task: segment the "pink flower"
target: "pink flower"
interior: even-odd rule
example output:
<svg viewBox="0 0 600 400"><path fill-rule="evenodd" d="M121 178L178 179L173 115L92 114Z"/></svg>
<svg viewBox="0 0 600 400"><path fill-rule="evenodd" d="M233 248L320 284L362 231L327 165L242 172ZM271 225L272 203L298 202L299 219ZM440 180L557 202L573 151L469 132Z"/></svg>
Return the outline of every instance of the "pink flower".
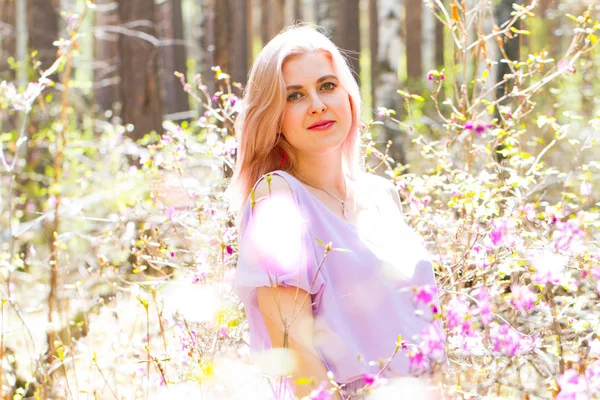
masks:
<svg viewBox="0 0 600 400"><path fill-rule="evenodd" d="M589 398L587 394L588 386L585 378L580 375L575 369L570 369L558 378L558 383L560 387L560 391L555 399L558 400L585 400Z"/></svg>
<svg viewBox="0 0 600 400"><path fill-rule="evenodd" d="M417 288L416 289L415 301L418 303L421 302L427 305L431 304L434 298L438 291L437 286L433 285L425 285Z"/></svg>
<svg viewBox="0 0 600 400"><path fill-rule="evenodd" d="M470 316L469 311L469 305L466 301L456 297L455 297L450 300L447 307L446 316L449 331L455 331L459 332L466 333L470 332L472 328L470 322L467 320Z"/></svg>
<svg viewBox="0 0 600 400"><path fill-rule="evenodd" d="M499 246L512 247L516 242L515 238L515 234L516 224L511 220L495 220L493 224L493 228L489 236L494 246Z"/></svg>
<svg viewBox="0 0 600 400"><path fill-rule="evenodd" d="M550 283L554 285L558 285L563 275L563 272L567 262L567 258L558 254L545 250L547 251L536 252L532 252L530 256L530 261L534 268L535 272L531 279L534 282L543 285Z"/></svg>
<svg viewBox="0 0 600 400"><path fill-rule="evenodd" d="M367 373L363 374L363 379L368 386L372 385L375 381L376 379L376 375L368 374L370 373Z"/></svg>
<svg viewBox="0 0 600 400"><path fill-rule="evenodd" d="M443 337L437 327L433 324L429 324L421 333L421 343L419 344L419 348L424 356L426 356L433 360L437 361L441 361L444 355L445 351L445 344Z"/></svg>
<svg viewBox="0 0 600 400"><path fill-rule="evenodd" d="M511 287L511 304L518 310L523 313L532 309L534 306L537 299L537 295L532 292L527 286L521 286L516 284Z"/></svg>
<svg viewBox="0 0 600 400"><path fill-rule="evenodd" d="M468 355L480 356L486 353L483 343L483 338L478 331L473 330L473 331L466 335L459 334L451 336L448 339L449 347L456 350L460 350Z"/></svg>
<svg viewBox="0 0 600 400"><path fill-rule="evenodd" d="M534 219L536 214L535 211L535 207L531 203L527 203L523 208L523 212L525 213L528 220L532 220Z"/></svg>
<svg viewBox="0 0 600 400"><path fill-rule="evenodd" d="M590 365L588 365L585 372L585 376L589 382L591 392L595 392L600 391L600 360L596 360L595 362Z"/></svg>
<svg viewBox="0 0 600 400"><path fill-rule="evenodd" d="M577 252L583 249L583 240L586 236L579 226L578 221L571 219L565 222L558 221L552 239L553 247L558 251L566 251Z"/></svg>
<svg viewBox="0 0 600 400"><path fill-rule="evenodd" d="M424 356L424 354L419 350L414 349L408 354L409 362L409 369L414 372L420 373L429 370L430 366L428 358Z"/></svg>
<svg viewBox="0 0 600 400"><path fill-rule="evenodd" d="M464 129L466 130L473 131L473 130L478 134L482 134L486 130L492 127L492 125L480 121L468 120L465 123Z"/></svg>
<svg viewBox="0 0 600 400"><path fill-rule="evenodd" d="M591 184L589 181L585 181L581 183L580 188L580 194L583 196L591 196L592 192L592 189Z"/></svg>
<svg viewBox="0 0 600 400"><path fill-rule="evenodd" d="M489 324L493 319L492 306L490 299L488 290L484 286L480 286L478 290L477 300L479 301L478 307L478 311L480 316L481 324L485 325Z"/></svg>
<svg viewBox="0 0 600 400"><path fill-rule="evenodd" d="M489 265L487 262L487 256L486 252L481 246L477 245L473 247L472 253L474 253L476 266L481 269L486 269Z"/></svg>
<svg viewBox="0 0 600 400"><path fill-rule="evenodd" d="M229 329L227 325L225 324L221 324L218 329L218 335L221 337L225 337L228 335Z"/></svg>
<svg viewBox="0 0 600 400"><path fill-rule="evenodd" d="M175 208L171 206L172 207L167 207L165 211L166 216L168 220L173 220L171 219L175 216L177 212Z"/></svg>
<svg viewBox="0 0 600 400"><path fill-rule="evenodd" d="M530 351L533 347L533 343L531 339L522 335L508 324L499 325L495 324L490 330L490 340L493 347L493 351L502 353L507 356L513 356L522 354Z"/></svg>
<svg viewBox="0 0 600 400"><path fill-rule="evenodd" d="M561 72L565 72L574 73L576 72L576 68L570 64L569 60L564 59L558 62L558 70Z"/></svg>

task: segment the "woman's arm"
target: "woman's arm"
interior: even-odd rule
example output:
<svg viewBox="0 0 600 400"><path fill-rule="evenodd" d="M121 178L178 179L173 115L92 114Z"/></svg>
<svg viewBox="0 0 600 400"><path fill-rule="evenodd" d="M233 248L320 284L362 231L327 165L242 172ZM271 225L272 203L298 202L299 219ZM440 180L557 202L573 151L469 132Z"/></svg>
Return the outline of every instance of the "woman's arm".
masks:
<svg viewBox="0 0 600 400"><path fill-rule="evenodd" d="M265 322L273 348L284 347L284 325L283 320L288 321L288 347L293 353L297 361L296 367L292 375L294 379L303 378L313 378L318 385L321 381L328 381L327 370L313 343L314 319L310 297L304 303L304 298L309 295L304 290L294 287L261 287L256 289L258 305ZM309 395L313 387L309 385L299 385L293 389L299 398ZM342 399L337 394L333 399ZM277 295L279 300L279 306L277 302Z"/></svg>
<svg viewBox="0 0 600 400"><path fill-rule="evenodd" d="M310 295L303 289L291 286L287 287L283 286L271 287L264 286L256 288L257 302L269 334L273 348L284 348L284 319L288 323L288 343L286 347L290 349L295 356L297 363L293 376L294 380L300 378L313 378L318 385L321 381L329 381L326 368L317 351L313 341L314 331L314 318L312 310L312 301ZM269 203L263 204L262 200L268 199L272 196L291 202L295 201L290 187L286 180L280 176L274 174L269 183L265 178L257 184L255 191L256 204L255 211L262 207L270 207ZM294 389L296 395L300 398L309 395L313 385L299 385ZM279 225L265 228L268 229L280 229ZM290 235L290 240L294 240L294 235ZM341 398L333 396L337 400Z"/></svg>

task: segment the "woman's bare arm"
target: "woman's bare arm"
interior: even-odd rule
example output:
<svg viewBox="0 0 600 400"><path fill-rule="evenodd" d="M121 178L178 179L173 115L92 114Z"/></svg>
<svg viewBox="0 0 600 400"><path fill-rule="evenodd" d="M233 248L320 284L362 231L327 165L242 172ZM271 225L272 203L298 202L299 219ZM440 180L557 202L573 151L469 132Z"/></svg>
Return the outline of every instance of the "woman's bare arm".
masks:
<svg viewBox="0 0 600 400"><path fill-rule="evenodd" d="M293 374L293 379L304 378L313 378L317 384L323 381L328 381L327 370L313 343L314 319L310 297L300 310L300 306L307 294L304 290L293 287L261 287L256 289L259 308L264 319L271 341L273 348L284 347L284 328L283 317L289 326L288 333L288 347L293 353L298 363ZM308 395L313 388L311 385L298 385L295 389L295 394L300 398ZM279 307L276 300L276 290L279 301ZM295 308L296 313L292 314ZM295 314L296 318L292 319Z"/></svg>
<svg viewBox="0 0 600 400"><path fill-rule="evenodd" d="M313 341L314 321L311 299L307 292L299 288L278 286L279 287L257 287L257 298L259 309L265 322L273 348L284 348L284 319L288 323L288 341L287 346L294 354L298 364L293 374L294 379L303 378L313 378L317 384L323 381L329 381L326 368L317 351ZM256 207L262 207L261 199L274 195L287 197L290 201L294 201L293 195L288 183L284 178L274 174L271 179L270 183L265 179L259 182L255 190ZM300 398L309 394L313 385L298 385L294 392ZM341 397L334 397L335 400Z"/></svg>

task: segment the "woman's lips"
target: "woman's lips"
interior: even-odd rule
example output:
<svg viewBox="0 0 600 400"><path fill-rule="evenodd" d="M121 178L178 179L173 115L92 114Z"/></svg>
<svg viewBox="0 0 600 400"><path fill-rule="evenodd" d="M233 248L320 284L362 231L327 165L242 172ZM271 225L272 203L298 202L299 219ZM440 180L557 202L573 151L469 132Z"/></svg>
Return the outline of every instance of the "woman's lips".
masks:
<svg viewBox="0 0 600 400"><path fill-rule="evenodd" d="M326 130L330 128L336 122L334 121L330 121L313 127L309 127L308 129L313 130Z"/></svg>

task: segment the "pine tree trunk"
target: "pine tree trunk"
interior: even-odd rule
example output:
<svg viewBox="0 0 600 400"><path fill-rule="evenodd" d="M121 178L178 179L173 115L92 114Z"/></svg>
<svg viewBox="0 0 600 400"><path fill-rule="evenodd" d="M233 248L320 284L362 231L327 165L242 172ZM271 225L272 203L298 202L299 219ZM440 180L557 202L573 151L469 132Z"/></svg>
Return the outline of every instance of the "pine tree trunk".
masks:
<svg viewBox="0 0 600 400"><path fill-rule="evenodd" d="M7 60L11 57L15 57L16 53L16 29L15 2L12 0L0 0L0 80L13 80L16 74L10 68Z"/></svg>
<svg viewBox="0 0 600 400"><path fill-rule="evenodd" d="M360 71L359 61L360 51L359 4L359 0L337 0L337 21L335 41L337 45L344 52L353 71L357 82L359 81Z"/></svg>
<svg viewBox="0 0 600 400"><path fill-rule="evenodd" d="M118 0L119 6L118 12L121 26L125 26L130 30L128 34L121 34L119 38L120 69L122 110L121 115L124 124L134 124L134 129L131 136L135 141L152 131L162 132L162 125L163 111L161 98L158 62L158 41L154 25L155 17L155 6L153 0L136 1L126 0Z"/></svg>
<svg viewBox="0 0 600 400"><path fill-rule="evenodd" d="M406 0L406 60L407 83L410 90L419 91L422 86L423 73L422 46L423 35L422 34L423 27L422 26L422 0Z"/></svg>
<svg viewBox="0 0 600 400"><path fill-rule="evenodd" d="M119 103L120 97L119 84L120 80L119 73L120 68L119 53L119 34L114 32L108 31L106 27L115 27L119 25L119 18L117 10L118 4L113 0L96 0L96 8L94 14L94 59L96 66L94 69L94 102L96 107L101 113L110 110L114 110L114 106Z"/></svg>
<svg viewBox="0 0 600 400"><path fill-rule="evenodd" d="M434 17L435 21L435 28L434 60L435 68L441 70L444 65L444 24L436 17Z"/></svg>
<svg viewBox="0 0 600 400"><path fill-rule="evenodd" d="M336 38L336 31L337 14L336 10L337 2L336 0L315 0L315 7L316 23L327 30L327 34L332 38Z"/></svg>
<svg viewBox="0 0 600 400"><path fill-rule="evenodd" d="M157 24L160 38L164 43L161 47L160 51L161 59L161 80L163 83L165 113L170 114L174 114L189 111L188 95L183 89L179 79L173 73L177 71L187 76L187 52L184 40L183 27L182 4L182 0L167 0L158 6L158 13Z"/></svg>
<svg viewBox="0 0 600 400"><path fill-rule="evenodd" d="M202 77L203 84L207 86L209 93L213 94L216 90L214 78L214 74L210 68L217 65L215 58L215 50L214 46L215 40L214 36L215 14L215 8L214 4L215 0L196 0L197 7L200 11L196 19L197 21L195 37L198 44L199 50L197 54L197 60L198 70Z"/></svg>
<svg viewBox="0 0 600 400"><path fill-rule="evenodd" d="M303 17L302 9L302 5L300 0L293 0L293 18L294 22L297 22L302 21Z"/></svg>
<svg viewBox="0 0 600 400"><path fill-rule="evenodd" d="M394 0L370 0L369 7L371 25L370 30L371 59L372 71L372 84L373 88L372 97L374 111L379 107L400 111L399 97L396 92L399 88L398 75L399 62L403 49L401 34L402 25L401 20L402 10L400 4ZM377 131L377 141L383 148L388 140L393 140L394 144L391 149L391 155L397 162L406 163L406 157L401 132L396 125L386 121L385 126Z"/></svg>
<svg viewBox="0 0 600 400"><path fill-rule="evenodd" d="M53 44L59 37L59 28L58 24L59 12L59 5L57 1L41 0L27 0L28 47L30 54L35 50L38 52L37 58L41 63L40 69L46 70L53 64L57 57L57 49Z"/></svg>

